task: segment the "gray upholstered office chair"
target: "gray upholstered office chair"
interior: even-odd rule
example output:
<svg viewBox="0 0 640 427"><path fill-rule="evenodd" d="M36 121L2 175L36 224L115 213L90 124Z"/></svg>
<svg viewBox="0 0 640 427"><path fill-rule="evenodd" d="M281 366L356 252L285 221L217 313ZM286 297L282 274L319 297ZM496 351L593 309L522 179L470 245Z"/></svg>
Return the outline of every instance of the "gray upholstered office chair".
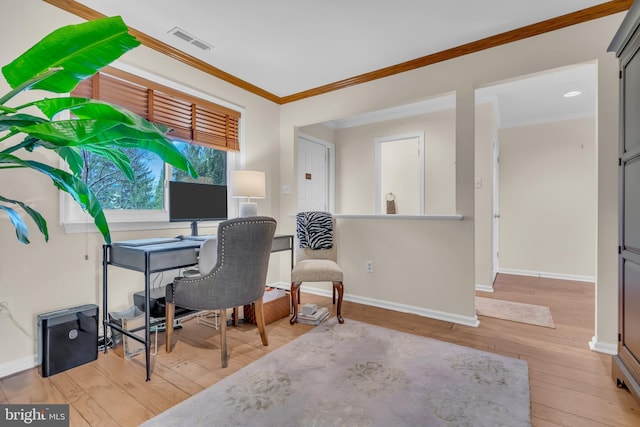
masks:
<svg viewBox="0 0 640 427"><path fill-rule="evenodd" d="M223 368L227 367L226 318L227 309L255 302L256 319L263 345L268 346L268 340L265 329L262 297L265 291L266 278L271 248L276 227L276 222L274 218L257 216L253 217L230 219L219 224L217 243L218 254L215 266L208 274L191 278L179 277L166 287L166 351L171 352L174 315L176 306L197 310L220 310L221 359Z"/></svg>
<svg viewBox="0 0 640 427"><path fill-rule="evenodd" d="M182 276L187 277L195 277L207 274L214 268L217 260L217 236L203 241L199 249L198 260L198 265L186 269L182 271ZM208 311L202 311L197 313L196 318L197 323L206 325L218 329L220 326L220 322L221 318L217 315L220 313L211 313ZM238 315L238 311L235 307L233 312L235 324L237 325ZM176 322L174 326L178 325L183 326Z"/></svg>
<svg viewBox="0 0 640 427"><path fill-rule="evenodd" d="M303 282L332 282L333 305L336 303L336 292L338 297L336 313L339 323L344 323L341 311L344 290L343 283L343 272L337 262L336 225L336 221L330 214L322 212L304 212L298 214L297 223L297 233L299 245L296 254L296 263L291 273L291 300L293 311L290 321L291 325L297 322L300 298L300 287ZM313 236L309 238L303 237L306 232L301 230L304 226L299 219L304 215L309 222L309 229L313 230L324 227L321 223L328 219L331 224L331 242L322 242L323 238L319 237L320 243L314 242ZM314 214L319 214L317 218Z"/></svg>

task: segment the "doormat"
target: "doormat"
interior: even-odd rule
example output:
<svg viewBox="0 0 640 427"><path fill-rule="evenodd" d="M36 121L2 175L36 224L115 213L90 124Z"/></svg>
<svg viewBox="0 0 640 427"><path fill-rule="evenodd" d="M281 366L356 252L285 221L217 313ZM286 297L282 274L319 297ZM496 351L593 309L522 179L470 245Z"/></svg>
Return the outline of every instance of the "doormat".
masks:
<svg viewBox="0 0 640 427"><path fill-rule="evenodd" d="M529 324L551 328L555 328L549 307L509 301L500 300L491 298L475 297L475 304L477 315L502 319L516 322Z"/></svg>

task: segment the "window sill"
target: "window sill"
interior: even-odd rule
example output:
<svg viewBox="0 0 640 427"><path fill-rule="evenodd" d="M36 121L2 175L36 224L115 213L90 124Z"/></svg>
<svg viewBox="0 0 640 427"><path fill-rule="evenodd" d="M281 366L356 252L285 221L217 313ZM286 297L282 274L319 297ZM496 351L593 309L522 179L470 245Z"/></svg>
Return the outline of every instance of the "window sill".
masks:
<svg viewBox="0 0 640 427"><path fill-rule="evenodd" d="M151 221L108 221L110 232L132 231L153 230L186 229L190 229L190 223L186 222ZM93 222L83 222L66 222L62 224L65 233L70 234L92 232L99 233ZM220 222L209 221L198 224L198 228L216 227Z"/></svg>

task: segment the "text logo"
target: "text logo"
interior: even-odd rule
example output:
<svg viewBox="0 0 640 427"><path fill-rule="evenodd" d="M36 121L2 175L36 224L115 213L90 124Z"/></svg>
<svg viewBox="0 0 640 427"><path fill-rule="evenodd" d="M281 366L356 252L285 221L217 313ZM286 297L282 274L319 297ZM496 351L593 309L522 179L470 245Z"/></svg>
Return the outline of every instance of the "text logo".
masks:
<svg viewBox="0 0 640 427"><path fill-rule="evenodd" d="M69 404L45 404L39 405L29 404L25 405L19 404L0 404L0 427L19 426L60 427L69 427Z"/></svg>

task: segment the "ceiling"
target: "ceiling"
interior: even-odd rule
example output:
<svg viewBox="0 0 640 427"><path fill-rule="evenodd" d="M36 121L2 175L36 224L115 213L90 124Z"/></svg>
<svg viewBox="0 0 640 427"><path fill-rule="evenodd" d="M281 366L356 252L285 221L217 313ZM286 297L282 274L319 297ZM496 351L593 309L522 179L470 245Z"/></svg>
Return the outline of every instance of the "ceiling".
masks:
<svg viewBox="0 0 640 427"><path fill-rule="evenodd" d="M104 15L120 15L131 28L193 57L278 99L288 97L371 73L508 32L587 9L624 3L627 9L632 1L570 0L483 0L322 0L237 0L233 2L216 0L108 0L76 0L76 2ZM553 84L554 78L539 76L530 82L539 85L528 89L524 82L510 84L499 88L514 90L509 93L483 93L503 104L518 98L527 99L531 105L553 92L550 87L543 91L539 90L542 83ZM575 70L565 70L561 77L564 87L573 80L595 85L593 66L590 71L579 68ZM510 116L520 114L509 105L502 108L501 118L508 122L520 120ZM589 96L579 96L571 103L582 110L596 106L578 105ZM540 111L566 108L567 101L564 106L540 107ZM190 43L185 36L195 37ZM182 37L174 35L176 28ZM49 1L54 4L69 2Z"/></svg>
<svg viewBox="0 0 640 427"><path fill-rule="evenodd" d="M590 62L522 77L508 82L499 83L476 91L476 103L493 102L497 113L498 128L507 128L556 121L596 116L597 82L597 66L596 62ZM572 96L564 96L572 92L578 95Z"/></svg>
<svg viewBox="0 0 640 427"><path fill-rule="evenodd" d="M80 3L106 15L120 15L129 26L251 84L282 97L398 64L468 43L607 2L600 0L484 0L322 0L237 0L233 2L216 0L76 0ZM176 26L212 48L204 50L170 33Z"/></svg>

